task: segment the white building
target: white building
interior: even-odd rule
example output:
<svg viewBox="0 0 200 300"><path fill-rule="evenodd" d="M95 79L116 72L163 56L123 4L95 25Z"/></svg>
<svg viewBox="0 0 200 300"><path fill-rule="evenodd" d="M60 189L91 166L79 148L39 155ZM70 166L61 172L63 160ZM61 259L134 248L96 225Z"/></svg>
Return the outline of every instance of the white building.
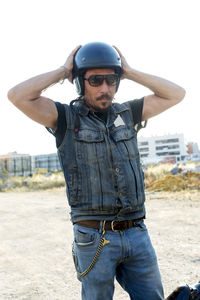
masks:
<svg viewBox="0 0 200 300"><path fill-rule="evenodd" d="M171 135L158 136L144 137L139 137L138 140L138 145L141 158L144 163L155 163L161 161L175 161L173 162L183 161L187 155L187 150L184 142L184 138L183 134L175 134Z"/></svg>

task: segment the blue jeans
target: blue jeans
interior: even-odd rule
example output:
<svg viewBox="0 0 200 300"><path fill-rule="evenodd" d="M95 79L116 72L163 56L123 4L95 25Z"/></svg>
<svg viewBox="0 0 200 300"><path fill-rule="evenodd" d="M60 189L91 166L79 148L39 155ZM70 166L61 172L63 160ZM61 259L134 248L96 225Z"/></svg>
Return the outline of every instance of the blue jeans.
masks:
<svg viewBox="0 0 200 300"><path fill-rule="evenodd" d="M141 220L137 226L120 232L106 231L105 238L111 242L104 246L96 263L90 272L82 278L78 274L78 278L82 283L82 300L109 300L113 299L114 287L114 281L115 277L124 290L128 292L130 299L137 300L164 300L162 283L155 252L150 240L146 226ZM83 272L87 269L96 253L101 237L101 230L83 227L76 224L74 226L74 250L76 267L79 272Z"/></svg>

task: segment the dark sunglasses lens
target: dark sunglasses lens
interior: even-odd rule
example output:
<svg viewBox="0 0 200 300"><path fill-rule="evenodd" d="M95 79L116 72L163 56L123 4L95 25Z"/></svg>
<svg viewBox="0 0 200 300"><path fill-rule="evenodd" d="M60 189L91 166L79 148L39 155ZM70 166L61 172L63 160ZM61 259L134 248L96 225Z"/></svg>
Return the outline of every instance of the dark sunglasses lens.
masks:
<svg viewBox="0 0 200 300"><path fill-rule="evenodd" d="M90 85L95 87L99 86L103 83L104 77L105 76L99 75L91 75L88 79L88 81Z"/></svg>
<svg viewBox="0 0 200 300"><path fill-rule="evenodd" d="M88 79L89 84L94 87L98 87L98 86L102 85L102 84L105 78L107 84L111 86L113 86L117 84L118 79L118 75L116 74L109 74L107 75L91 75Z"/></svg>
<svg viewBox="0 0 200 300"><path fill-rule="evenodd" d="M117 84L118 79L118 75L116 74L108 74L110 75L105 75L106 80L107 84L112 86Z"/></svg>

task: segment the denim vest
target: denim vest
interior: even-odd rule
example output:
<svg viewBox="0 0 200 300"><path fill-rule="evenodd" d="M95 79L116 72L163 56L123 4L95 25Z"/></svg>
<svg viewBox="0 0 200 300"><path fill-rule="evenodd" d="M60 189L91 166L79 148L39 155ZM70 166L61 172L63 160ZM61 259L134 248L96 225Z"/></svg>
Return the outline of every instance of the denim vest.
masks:
<svg viewBox="0 0 200 300"><path fill-rule="evenodd" d="M58 149L58 154L65 178L67 195L71 211L71 218L72 222L91 219L100 220L104 219L109 220L117 219L120 220L137 219L145 216L145 212L144 203L145 199L144 186L144 175L141 167L139 153L137 143L137 134L134 128L131 109L128 102L121 104L113 103L108 116L107 124L100 119L85 106L84 103L79 102L74 105L65 105L67 128L65 136L62 143Z"/></svg>

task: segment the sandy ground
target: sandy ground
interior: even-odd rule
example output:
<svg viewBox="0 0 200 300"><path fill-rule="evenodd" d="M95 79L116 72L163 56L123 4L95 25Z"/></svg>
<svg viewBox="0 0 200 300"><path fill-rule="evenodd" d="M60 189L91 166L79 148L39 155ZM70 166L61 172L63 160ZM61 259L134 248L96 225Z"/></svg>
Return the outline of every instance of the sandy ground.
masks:
<svg viewBox="0 0 200 300"><path fill-rule="evenodd" d="M12 193L0 193L0 235L1 239L0 250L0 299L42 300L46 299L55 300L75 300L80 299L81 284L77 279L71 255L72 231L67 203L64 189L46 191L44 192ZM149 229L150 235L158 256L166 296L180 284L195 284L200 278L200 191L188 194L174 193L147 193L147 218L146 223ZM116 282L114 300L125 300L130 298Z"/></svg>

